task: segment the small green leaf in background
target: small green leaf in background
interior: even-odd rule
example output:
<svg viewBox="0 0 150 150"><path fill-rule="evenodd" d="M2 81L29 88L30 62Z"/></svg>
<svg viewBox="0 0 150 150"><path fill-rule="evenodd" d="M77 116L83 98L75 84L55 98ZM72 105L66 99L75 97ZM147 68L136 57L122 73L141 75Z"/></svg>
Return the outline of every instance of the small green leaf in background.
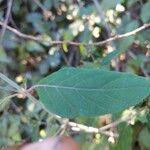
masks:
<svg viewBox="0 0 150 150"><path fill-rule="evenodd" d="M101 7L106 10L111 9L109 8L114 8L116 5L121 3L123 1L121 0L103 0L101 3Z"/></svg>
<svg viewBox="0 0 150 150"><path fill-rule="evenodd" d="M34 41L27 41L26 46L27 50L30 52L43 52L44 50L44 48L38 43Z"/></svg>
<svg viewBox="0 0 150 150"><path fill-rule="evenodd" d="M141 18L144 23L149 22L150 20L150 11L149 13L150 5L150 1L149 1L143 5L141 13Z"/></svg>
<svg viewBox="0 0 150 150"><path fill-rule="evenodd" d="M8 57L7 56L4 49L1 47L0 48L0 63L10 63L11 61L12 60Z"/></svg>
<svg viewBox="0 0 150 150"><path fill-rule="evenodd" d="M148 120L147 124L148 130L150 134L150 112L147 116L147 122Z"/></svg>
<svg viewBox="0 0 150 150"><path fill-rule="evenodd" d="M79 16L85 15L89 15L95 12L95 7L92 3L91 5L84 7L80 7L79 10L79 14L78 12Z"/></svg>
<svg viewBox="0 0 150 150"><path fill-rule="evenodd" d="M68 48L66 43L63 43L62 46L64 51L67 52L68 52Z"/></svg>
<svg viewBox="0 0 150 150"><path fill-rule="evenodd" d="M52 44L50 44L52 40L50 36L46 34L42 34L44 35L41 35L40 39L42 44L46 46L50 46Z"/></svg>
<svg viewBox="0 0 150 150"><path fill-rule="evenodd" d="M146 45L150 44L150 39L149 41L150 37L150 29L148 29L144 31L138 34L137 33L137 38L140 42L140 44L144 47Z"/></svg>
<svg viewBox="0 0 150 150"><path fill-rule="evenodd" d="M45 74L48 73L49 69L49 68L53 69L57 68L60 64L61 63L61 59L60 52L57 47L54 47L50 49L49 52L49 56L45 57L40 63L38 67L41 74Z"/></svg>
<svg viewBox="0 0 150 150"><path fill-rule="evenodd" d="M127 126L124 122L124 124L121 124L118 126L119 130L119 138L115 145L110 146L110 150L132 150L132 130L131 126Z"/></svg>
<svg viewBox="0 0 150 150"><path fill-rule="evenodd" d="M87 50L83 44L80 44L79 46L80 52L82 56L87 56Z"/></svg>
<svg viewBox="0 0 150 150"><path fill-rule="evenodd" d="M77 68L79 69L71 68L65 68L41 80L39 83L42 86L37 87L37 91L40 99L47 109L52 112L58 115L65 117L71 117L69 118L80 116L96 116L105 114L110 113L114 113L135 105L142 101L145 98L149 96L150 92L150 80L146 78L141 77L127 73L122 73L104 70L94 69L85 69Z"/></svg>
<svg viewBox="0 0 150 150"><path fill-rule="evenodd" d="M80 37L79 36L80 41L85 42L89 42L92 37L92 33L85 24L84 26L85 28Z"/></svg>
<svg viewBox="0 0 150 150"><path fill-rule="evenodd" d="M26 16L26 21L32 24L35 30L38 32L43 33L41 34L47 33L48 30L49 32L50 27L51 27L49 23L50 22L44 22L43 17L41 13L33 12L29 14Z"/></svg>
<svg viewBox="0 0 150 150"><path fill-rule="evenodd" d="M17 43L15 39L15 34L9 31L6 31L3 39L3 44L4 48L9 49L15 49L17 47Z"/></svg>
<svg viewBox="0 0 150 150"><path fill-rule="evenodd" d="M5 109L8 104L9 106L10 100L11 99L5 99L5 100L2 98L0 98L0 111L4 110Z"/></svg>
<svg viewBox="0 0 150 150"><path fill-rule="evenodd" d="M101 64L104 65L108 65L111 61L111 60L115 58L124 51L123 49L119 50L121 49L116 49L118 50L115 50L111 52L106 56L103 58Z"/></svg>
<svg viewBox="0 0 150 150"><path fill-rule="evenodd" d="M150 147L150 133L149 133L147 128L144 128L140 133L139 138L140 146L143 148L141 149L148 150Z"/></svg>
<svg viewBox="0 0 150 150"><path fill-rule="evenodd" d="M64 39L65 41L69 41L73 40L74 36L71 30L70 29L66 31L65 31L64 35Z"/></svg>
<svg viewBox="0 0 150 150"><path fill-rule="evenodd" d="M130 7L136 2L139 0L128 0L127 2L127 6Z"/></svg>

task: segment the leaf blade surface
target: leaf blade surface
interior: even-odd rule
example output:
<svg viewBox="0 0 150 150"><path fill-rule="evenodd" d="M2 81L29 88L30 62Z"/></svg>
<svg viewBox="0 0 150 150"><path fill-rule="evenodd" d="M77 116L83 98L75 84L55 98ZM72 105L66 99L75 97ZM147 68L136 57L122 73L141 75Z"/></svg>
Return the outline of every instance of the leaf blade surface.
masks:
<svg viewBox="0 0 150 150"><path fill-rule="evenodd" d="M39 82L39 86L37 89L38 94L42 102L48 110L56 114L61 116L70 118L78 116L96 116L105 114L110 113L114 113L122 110L129 107L137 104L140 102L150 94L150 80L146 78L134 75L127 73L122 73L111 71L97 69L65 68L43 79Z"/></svg>

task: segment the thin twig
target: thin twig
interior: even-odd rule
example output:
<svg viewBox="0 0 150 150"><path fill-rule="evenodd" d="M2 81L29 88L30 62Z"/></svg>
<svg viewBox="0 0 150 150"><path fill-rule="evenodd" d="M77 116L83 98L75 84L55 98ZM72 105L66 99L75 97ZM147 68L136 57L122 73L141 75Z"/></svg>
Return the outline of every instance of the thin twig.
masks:
<svg viewBox="0 0 150 150"><path fill-rule="evenodd" d="M130 116L126 118L120 118L120 119L113 122L100 128L102 131L107 130L111 128L116 127L118 124L129 121L131 118Z"/></svg>
<svg viewBox="0 0 150 150"><path fill-rule="evenodd" d="M122 39L123 38L128 37L134 35L139 32L145 29L150 28L150 23L146 23L148 24L145 24L142 26L130 32L128 32L124 34L120 34L120 35L118 34L112 37L107 39L107 40L91 43L78 42L68 41L58 41L52 40L54 41L49 41L50 44L53 45L67 44L76 46L80 46L81 44L85 46L101 46L109 42ZM6 28L10 31L14 33L18 36L25 39L28 39L40 42L44 41L43 40L40 36L34 36L25 34L19 31L14 28L11 27L7 25ZM4 23L0 21L0 25L3 26L4 24Z"/></svg>
<svg viewBox="0 0 150 150"><path fill-rule="evenodd" d="M2 41L5 34L5 30L6 31L9 18L11 12L11 8L12 6L13 0L8 0L7 5L8 9L7 7L6 17L4 21L3 27L1 32L0 43L1 45L2 43Z"/></svg>
<svg viewBox="0 0 150 150"><path fill-rule="evenodd" d="M10 87L12 87L18 91L22 90L21 89L21 87L15 82L10 79L6 76L0 72L0 79L1 79L10 85L12 86Z"/></svg>
<svg viewBox="0 0 150 150"><path fill-rule="evenodd" d="M37 5L43 12L45 11L49 11L39 2L41 1L35 0L33 0Z"/></svg>

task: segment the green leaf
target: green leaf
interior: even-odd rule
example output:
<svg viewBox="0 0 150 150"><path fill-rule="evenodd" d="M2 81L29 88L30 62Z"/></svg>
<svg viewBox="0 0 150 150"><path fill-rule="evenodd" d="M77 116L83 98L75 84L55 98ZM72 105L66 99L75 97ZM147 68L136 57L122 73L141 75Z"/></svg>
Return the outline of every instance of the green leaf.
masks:
<svg viewBox="0 0 150 150"><path fill-rule="evenodd" d="M90 15L95 12L95 6L91 4L92 5L89 5L85 7L83 7L83 6L79 8L79 16L86 15Z"/></svg>
<svg viewBox="0 0 150 150"><path fill-rule="evenodd" d="M149 133L147 128L145 128L140 132L139 136L139 140L140 144L143 148L144 149L149 149L150 147L150 133Z"/></svg>
<svg viewBox="0 0 150 150"><path fill-rule="evenodd" d="M44 22L42 18L43 18L42 14L35 12L33 12L29 14L26 16L26 21L30 23L32 23L32 24L34 28L34 29L43 34L43 33L47 33L47 30L48 32L50 28L50 24L48 22Z"/></svg>
<svg viewBox="0 0 150 150"><path fill-rule="evenodd" d="M28 14L26 17L26 19L27 21L32 23L37 22L42 19L42 15L40 13L36 13L35 12Z"/></svg>
<svg viewBox="0 0 150 150"><path fill-rule="evenodd" d="M130 126L126 126L126 124L121 124L123 125L119 125L119 139L116 143L116 144L111 146L110 150L131 150L132 148L132 132L133 134L132 129Z"/></svg>
<svg viewBox="0 0 150 150"><path fill-rule="evenodd" d="M111 61L113 59L123 52L123 49L118 49L116 50L111 52L106 56L103 58L101 64L104 65L108 65Z"/></svg>
<svg viewBox="0 0 150 150"><path fill-rule="evenodd" d="M139 43L143 46L148 44L149 42L150 44L150 39L149 41L150 37L150 29L148 29L144 31L139 33L138 35L137 33L137 39L141 42Z"/></svg>
<svg viewBox="0 0 150 150"><path fill-rule="evenodd" d="M46 34L42 34L44 35L41 35L40 39L42 44L45 46L50 46L52 44L50 44L52 40L50 36Z"/></svg>
<svg viewBox="0 0 150 150"><path fill-rule="evenodd" d="M150 15L149 11L150 7L150 2L148 2L144 4L142 8L141 15L142 21L145 23L150 21Z"/></svg>
<svg viewBox="0 0 150 150"><path fill-rule="evenodd" d="M27 41L26 46L27 50L30 52L43 52L44 50L44 48L38 43L34 41Z"/></svg>
<svg viewBox="0 0 150 150"><path fill-rule="evenodd" d="M122 73L111 71L95 69L71 68L65 68L43 79L39 82L39 86L37 86L37 91L41 101L49 111L61 116L70 118L78 116L96 116L105 114L110 113L114 113L122 110L129 107L137 104L140 102L150 94L150 80L146 78L141 77L127 73Z"/></svg>
<svg viewBox="0 0 150 150"><path fill-rule="evenodd" d="M80 36L79 38L81 40L79 41L88 42L90 41L92 37L92 33L85 24L85 29L84 30Z"/></svg>
<svg viewBox="0 0 150 150"><path fill-rule="evenodd" d="M147 116L147 122L148 120L147 127L150 134L150 112Z"/></svg>
<svg viewBox="0 0 150 150"><path fill-rule="evenodd" d="M66 43L63 43L62 46L64 51L67 52L68 52L68 47Z"/></svg>
<svg viewBox="0 0 150 150"><path fill-rule="evenodd" d="M17 46L17 42L16 42L14 33L10 32L11 31L6 31L3 39L3 44L4 48L9 49L15 49Z"/></svg>
<svg viewBox="0 0 150 150"><path fill-rule="evenodd" d="M45 0L43 3L46 9L51 9L53 1Z"/></svg>
<svg viewBox="0 0 150 150"><path fill-rule="evenodd" d="M102 8L107 10L108 9L114 8L116 5L121 3L123 1L121 0L103 0L101 3Z"/></svg>
<svg viewBox="0 0 150 150"><path fill-rule="evenodd" d="M127 6L130 7L139 0L128 0L127 2Z"/></svg>
<svg viewBox="0 0 150 150"><path fill-rule="evenodd" d="M0 63L7 63L5 64L11 63L11 59L8 57L7 56L6 52L5 51L1 46L0 49Z"/></svg>
<svg viewBox="0 0 150 150"><path fill-rule="evenodd" d="M71 30L69 28L64 34L64 39L65 41L69 41L73 40L74 36Z"/></svg>

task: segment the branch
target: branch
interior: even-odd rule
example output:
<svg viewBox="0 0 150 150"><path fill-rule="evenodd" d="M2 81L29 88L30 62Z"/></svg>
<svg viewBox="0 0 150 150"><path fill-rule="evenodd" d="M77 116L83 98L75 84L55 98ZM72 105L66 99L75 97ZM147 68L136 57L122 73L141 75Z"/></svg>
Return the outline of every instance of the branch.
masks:
<svg viewBox="0 0 150 150"><path fill-rule="evenodd" d="M67 119L62 118L58 116L55 117L55 119L59 121L62 127L61 130L65 130L63 128L63 126L66 130L67 128L75 132L80 132L82 131L86 133L96 134L99 133L109 137L113 137L117 138L119 135L120 134L111 131L111 129L115 127L121 123L130 121L132 117L136 116L134 115L130 115L126 117L121 117L121 118L109 124L99 128L94 127L90 126L85 126L87 125L80 124L73 122L72 122Z"/></svg>
<svg viewBox="0 0 150 150"><path fill-rule="evenodd" d="M150 28L150 23L146 23L148 24L145 24L142 26L130 32L128 32L124 34L120 34L120 35L118 34L114 36L103 41L91 43L78 42L68 41L49 41L50 44L53 45L67 44L76 46L80 46L81 44L85 46L101 46L109 42L117 40L130 36L134 35L139 32L145 29L146 29ZM14 28L10 27L11 26L6 25L6 29L7 29L15 34L20 37L26 39L28 39L36 41L41 42L43 41L41 37L39 36L34 36L25 34L19 31ZM3 26L4 24L4 23L0 21L0 25Z"/></svg>
<svg viewBox="0 0 150 150"><path fill-rule="evenodd" d="M111 132L113 131L102 130L101 128L97 128L88 126L81 124L80 124L73 122L68 122L68 127L70 127L72 131L79 132L84 131L82 132L91 133L96 133L94 134L99 133L100 133L109 137L116 137L116 139L119 135L116 133Z"/></svg>
<svg viewBox="0 0 150 150"><path fill-rule="evenodd" d="M96 127L87 126L82 124L74 123L76 122L71 122L67 120L64 121L62 118L58 118L58 120L61 124L65 124L66 129L67 127L71 129L73 131L78 132L82 131L88 133L100 133L109 137L116 137L116 138L120 135L117 133L115 133L110 130L108 132L107 130L117 126L119 124L124 122L128 122L132 117L133 116L129 116L126 118L121 118L118 120L100 128L94 128Z"/></svg>
<svg viewBox="0 0 150 150"><path fill-rule="evenodd" d="M14 0L8 0L7 5L8 8L6 13L6 17L4 22L2 26L4 26L2 28L0 40L0 44L2 44L3 37L4 37L7 26L10 14L13 1Z"/></svg>
<svg viewBox="0 0 150 150"><path fill-rule="evenodd" d="M29 35L22 33L16 29L7 25L6 24L6 29L7 29L15 34L19 37L26 39L28 39L36 41L40 41L40 38L39 38L35 36ZM0 25L2 26L5 24L1 21L0 20Z"/></svg>
<svg viewBox="0 0 150 150"><path fill-rule="evenodd" d="M139 32L147 28L150 28L150 23L146 23L148 24L145 24L142 26L130 32L128 32L124 34L116 35L115 36L103 41L95 43L95 45L101 45L102 43L102 45L107 43L108 42L121 39L127 37L134 35Z"/></svg>

